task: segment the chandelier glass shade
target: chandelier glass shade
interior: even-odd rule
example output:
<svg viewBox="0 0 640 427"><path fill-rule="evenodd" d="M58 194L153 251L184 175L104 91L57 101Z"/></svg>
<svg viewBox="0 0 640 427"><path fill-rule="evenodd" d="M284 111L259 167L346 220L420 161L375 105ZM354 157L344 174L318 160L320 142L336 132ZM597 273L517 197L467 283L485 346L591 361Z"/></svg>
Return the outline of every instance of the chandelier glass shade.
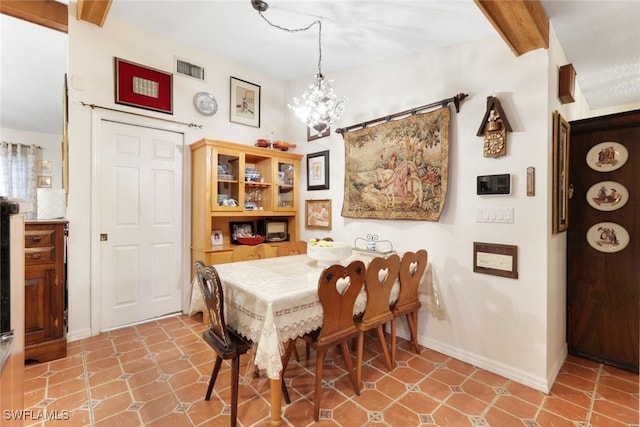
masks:
<svg viewBox="0 0 640 427"><path fill-rule="evenodd" d="M296 115L306 126L320 134L329 128L329 126L338 120L345 109L345 105L346 101L344 97L338 98L335 94L331 86L331 80L325 80L323 74L317 74L316 79L302 95L300 98L293 97L293 105L288 104L289 108L294 111Z"/></svg>
<svg viewBox="0 0 640 427"><path fill-rule="evenodd" d="M252 6L269 25L288 32L296 32L305 31L317 24L319 29L318 38L318 72L313 83L303 93L300 98L294 97L293 104L288 104L289 109L293 110L297 117L310 129L320 134L327 130L329 126L338 120L345 109L346 99L343 97L338 98L335 94L331 86L331 80L325 80L321 67L322 55L322 22L318 20L303 28L294 29L290 29L274 24L267 19L262 13L268 9L268 4L262 0L251 0Z"/></svg>

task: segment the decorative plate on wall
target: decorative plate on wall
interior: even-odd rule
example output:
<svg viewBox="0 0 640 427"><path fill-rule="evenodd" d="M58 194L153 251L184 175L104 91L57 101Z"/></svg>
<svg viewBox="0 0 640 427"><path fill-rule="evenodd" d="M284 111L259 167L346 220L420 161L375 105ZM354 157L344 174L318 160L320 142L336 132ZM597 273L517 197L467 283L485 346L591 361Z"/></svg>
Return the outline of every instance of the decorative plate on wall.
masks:
<svg viewBox="0 0 640 427"><path fill-rule="evenodd" d="M601 181L590 187L586 194L587 202L594 208L601 211L611 211L619 209L625 205L629 198L629 193L625 186L617 182L611 181Z"/></svg>
<svg viewBox="0 0 640 427"><path fill-rule="evenodd" d="M618 169L624 165L628 158L628 151L622 144L615 142L603 142L596 145L589 150L586 157L587 164L593 169L600 172L609 172Z"/></svg>
<svg viewBox="0 0 640 427"><path fill-rule="evenodd" d="M593 225L587 232L586 238L589 244L595 249L601 252L610 253L618 252L622 250L628 245L630 237L626 229L619 224L608 222L603 222Z"/></svg>

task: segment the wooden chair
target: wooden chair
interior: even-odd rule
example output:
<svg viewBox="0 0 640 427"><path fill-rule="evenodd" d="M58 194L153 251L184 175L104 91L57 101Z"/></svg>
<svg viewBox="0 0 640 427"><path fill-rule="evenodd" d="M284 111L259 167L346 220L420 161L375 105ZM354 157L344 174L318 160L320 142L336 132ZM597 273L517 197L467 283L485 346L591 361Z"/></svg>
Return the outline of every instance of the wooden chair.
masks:
<svg viewBox="0 0 640 427"><path fill-rule="evenodd" d="M416 353L420 353L417 337L418 313L421 306L418 296L418 289L427 265L428 255L426 250L422 249L415 252L406 252L402 257L400 265L399 278L400 288L397 302L392 308L393 317L391 324L391 363L395 366L396 355L397 325L397 319L400 317L406 317L413 347Z"/></svg>
<svg viewBox="0 0 640 427"><path fill-rule="evenodd" d="M224 298L221 283L217 272L213 266L207 266L201 261L196 261L195 266L197 281L200 287L209 315L209 328L202 333L205 341L216 353L216 359L206 393L205 400L209 400L223 360L231 360L232 371L231 386L231 405L230 426L235 427L237 422L237 411L240 356L249 350L252 344L236 334L226 326L224 315Z"/></svg>
<svg viewBox="0 0 640 427"><path fill-rule="evenodd" d="M319 421L319 415L323 366L326 353L329 349L339 345L341 349L351 380L356 396L360 393L347 343L352 339L358 336L358 331L355 326L353 316L354 303L363 285L365 274L365 264L361 261L354 261L347 266L335 265L327 267L322 273L318 283L318 295L323 308L323 322L321 328L303 337L316 352L315 396L314 403L314 420ZM295 344L295 340L290 340L283 358L283 377ZM342 288L345 282L349 284Z"/></svg>
<svg viewBox="0 0 640 427"><path fill-rule="evenodd" d="M275 248L270 245L265 243L262 243L257 245L252 246L248 245L241 245L237 246L232 250L231 259L232 262L241 261L269 258L275 257L277 254Z"/></svg>
<svg viewBox="0 0 640 427"><path fill-rule="evenodd" d="M370 330L376 329L383 354L389 371L393 368L383 328L387 322L392 321L393 317L389 304L391 290L398 277L400 266L400 258L396 253L387 258L375 257L367 267L365 282L365 286L367 294L367 302L365 310L362 316L356 320L356 327L359 331L357 347L357 380L359 385L362 378L362 369L364 345L364 333Z"/></svg>
<svg viewBox="0 0 640 427"><path fill-rule="evenodd" d="M291 242L283 242L278 244L277 249L277 255L278 257L282 256L286 256L303 254L307 254L307 243L304 241L295 241Z"/></svg>

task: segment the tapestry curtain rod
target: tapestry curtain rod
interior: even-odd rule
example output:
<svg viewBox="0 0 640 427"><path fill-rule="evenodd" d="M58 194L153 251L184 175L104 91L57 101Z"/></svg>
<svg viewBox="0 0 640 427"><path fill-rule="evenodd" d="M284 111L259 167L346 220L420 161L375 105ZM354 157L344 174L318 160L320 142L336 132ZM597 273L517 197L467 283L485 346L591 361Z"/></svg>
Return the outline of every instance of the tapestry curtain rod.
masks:
<svg viewBox="0 0 640 427"><path fill-rule="evenodd" d="M34 145L37 149L42 150L43 150L43 147L39 146L40 145L30 144L17 143L6 141L2 141L2 143L10 144L12 147L16 147L19 145L23 146L24 147L28 147Z"/></svg>
<svg viewBox="0 0 640 427"><path fill-rule="evenodd" d="M379 124L379 122L387 122L395 118L408 115L414 115L421 111L439 106L444 107L450 103L454 103L457 113L459 112L460 104L469 94L460 93L455 96L415 108L377 118L357 124L341 128L335 130L336 133L343 134L358 128L362 128L363 129L372 124Z"/></svg>
<svg viewBox="0 0 640 427"><path fill-rule="evenodd" d="M189 127L193 127L202 128L202 126L194 123L189 123L161 118L142 114L138 113L121 110L94 104L89 104L81 101L81 106L87 106L93 109L96 108L123 113L134 115L147 118L162 120L167 122L185 125Z"/></svg>

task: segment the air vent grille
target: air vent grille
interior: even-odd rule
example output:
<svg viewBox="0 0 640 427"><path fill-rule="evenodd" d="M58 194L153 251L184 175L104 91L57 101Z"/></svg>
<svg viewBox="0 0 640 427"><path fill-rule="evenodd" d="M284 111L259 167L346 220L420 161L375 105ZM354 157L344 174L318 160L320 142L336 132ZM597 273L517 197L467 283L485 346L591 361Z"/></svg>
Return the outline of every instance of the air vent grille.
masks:
<svg viewBox="0 0 640 427"><path fill-rule="evenodd" d="M200 80L205 80L205 71L204 67L191 63L181 59L176 59L176 73L191 77Z"/></svg>

